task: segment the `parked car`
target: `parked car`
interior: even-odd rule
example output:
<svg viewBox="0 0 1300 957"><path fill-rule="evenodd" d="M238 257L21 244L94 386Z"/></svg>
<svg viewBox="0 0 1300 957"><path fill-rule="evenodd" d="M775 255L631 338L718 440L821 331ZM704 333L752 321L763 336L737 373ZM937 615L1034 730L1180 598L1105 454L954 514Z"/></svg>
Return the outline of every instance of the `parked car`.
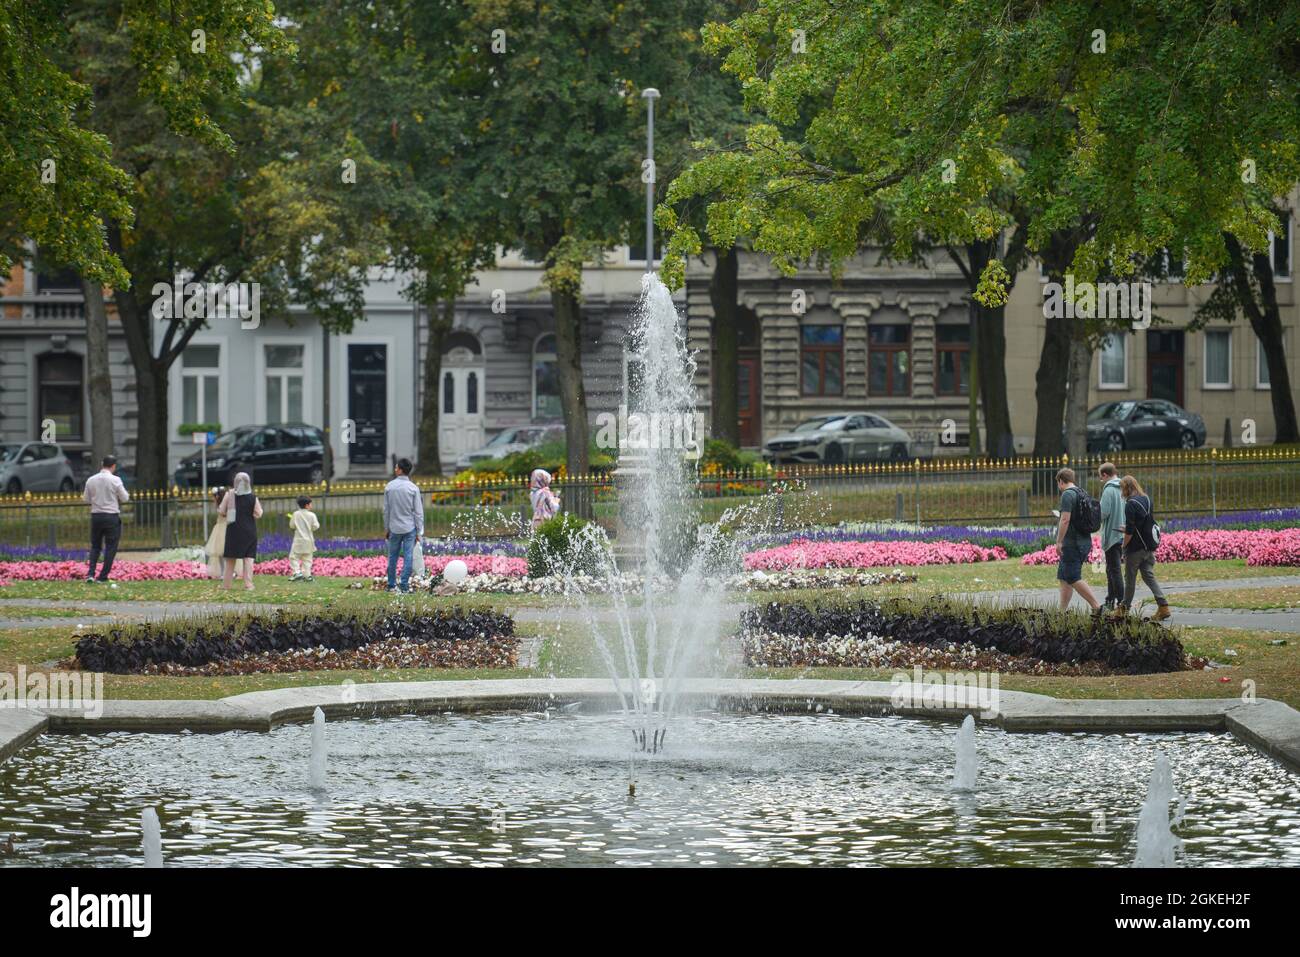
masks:
<svg viewBox="0 0 1300 957"><path fill-rule="evenodd" d="M221 434L212 445L207 446L208 485L229 485L237 472L246 471L256 484L319 483L325 478L325 446L323 433L315 427L301 424L244 426ZM201 450L183 458L174 475L174 482L181 487L201 486Z"/></svg>
<svg viewBox="0 0 1300 957"><path fill-rule="evenodd" d="M870 413L842 412L808 418L788 433L776 436L766 442L763 448L763 458L772 463L833 464L878 460L902 461L909 458L913 440L908 433L878 414Z"/></svg>
<svg viewBox="0 0 1300 957"><path fill-rule="evenodd" d="M563 441L565 432L563 425L536 425L505 429L499 433L482 448L461 456L456 463L458 469L465 469L483 460L504 458L513 453L537 447L551 441Z"/></svg>
<svg viewBox="0 0 1300 957"><path fill-rule="evenodd" d="M1185 410L1173 403L1162 399L1121 400L1104 403L1090 410L1087 419L1087 445L1090 452L1116 452L1128 449L1175 448L1192 449L1202 446L1206 439L1206 428L1201 416Z"/></svg>
<svg viewBox="0 0 1300 957"><path fill-rule="evenodd" d="M71 462L58 444L39 442L20 443L5 443L0 446L0 488L7 494L17 494L27 491L72 491L77 487Z"/></svg>

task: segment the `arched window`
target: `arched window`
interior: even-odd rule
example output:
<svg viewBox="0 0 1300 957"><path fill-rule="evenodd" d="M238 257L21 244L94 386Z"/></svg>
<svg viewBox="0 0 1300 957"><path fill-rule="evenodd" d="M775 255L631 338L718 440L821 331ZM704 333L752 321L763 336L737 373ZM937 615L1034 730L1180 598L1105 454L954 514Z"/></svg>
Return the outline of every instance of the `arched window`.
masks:
<svg viewBox="0 0 1300 957"><path fill-rule="evenodd" d="M42 433L46 419L54 421L56 441L84 441L83 397L85 393L83 357L69 353L49 353L38 357L38 411L37 434Z"/></svg>
<svg viewBox="0 0 1300 957"><path fill-rule="evenodd" d="M452 373L449 371L444 373L443 382L443 406L440 411L445 414L455 414L455 381Z"/></svg>
<svg viewBox="0 0 1300 957"><path fill-rule="evenodd" d="M562 415L556 346L556 337L552 332L541 336L535 341L533 353L533 384L534 390L533 419L559 419Z"/></svg>
<svg viewBox="0 0 1300 957"><path fill-rule="evenodd" d="M466 410L467 414L477 414L478 410L478 377L476 372L470 371L467 376L466 383Z"/></svg>

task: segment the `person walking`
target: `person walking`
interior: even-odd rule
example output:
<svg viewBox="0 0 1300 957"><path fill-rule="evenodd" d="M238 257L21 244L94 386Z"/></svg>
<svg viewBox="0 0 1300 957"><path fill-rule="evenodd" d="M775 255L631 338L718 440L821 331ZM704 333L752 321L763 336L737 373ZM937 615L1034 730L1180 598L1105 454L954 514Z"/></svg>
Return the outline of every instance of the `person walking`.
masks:
<svg viewBox="0 0 1300 957"><path fill-rule="evenodd" d="M1097 470L1103 485L1100 501L1102 518L1101 545L1105 560L1107 583L1107 592L1104 604L1107 609L1114 609L1122 602L1124 593L1124 581L1121 567L1125 519L1125 504L1116 467L1113 463L1105 462Z"/></svg>
<svg viewBox="0 0 1300 957"><path fill-rule="evenodd" d="M315 547L314 532L320 528L319 521L312 508L312 499L304 494L297 499L298 509L288 517L294 534L288 559L291 573L291 581L303 580L312 581L312 566Z"/></svg>
<svg viewBox="0 0 1300 957"><path fill-rule="evenodd" d="M1056 475L1058 489L1061 493L1056 543L1059 556L1057 574L1059 586L1059 606L1062 611L1066 610L1074 594L1078 594L1088 603L1094 614L1099 614L1102 609L1091 589L1082 577L1082 566L1087 560L1092 545L1091 530L1080 529L1074 512L1082 497L1086 498L1086 494L1075 483L1075 472L1069 468L1061 468Z"/></svg>
<svg viewBox="0 0 1300 957"><path fill-rule="evenodd" d="M1136 593L1136 578L1139 573L1155 598L1158 606L1157 611L1151 620L1160 621L1170 618L1172 613L1165 596L1154 574L1155 554L1158 543L1151 499L1132 475L1125 475L1121 481L1121 489L1125 504L1125 518L1123 543L1125 562L1125 588L1122 602L1111 617L1121 619L1128 615Z"/></svg>
<svg viewBox="0 0 1300 957"><path fill-rule="evenodd" d="M404 594L408 592L413 563L413 551L423 536L424 518L420 489L410 478L412 462L403 457L395 465L393 478L385 487L383 514L385 537L388 543L387 586L390 592L397 590ZM397 561L400 554L403 561L400 589L397 588Z"/></svg>
<svg viewBox="0 0 1300 957"><path fill-rule="evenodd" d="M530 498L533 509L533 515L531 524L534 531L544 522L550 519L557 513L560 504L559 497L550 487L552 475L544 469L538 468L531 473L530 480Z"/></svg>
<svg viewBox="0 0 1300 957"><path fill-rule="evenodd" d="M263 514L262 505L252 490L250 476L245 471L235 475L233 488L228 491L217 511L227 523L223 560L224 564L222 589L227 590L231 588L236 561L242 559L244 587L249 591L253 590L253 574L258 540L256 522Z"/></svg>
<svg viewBox="0 0 1300 957"><path fill-rule="evenodd" d="M112 566L121 536L122 524L120 507L129 500L129 495L117 473L117 459L109 454L102 459L101 470L87 480L83 492L83 500L90 505L90 521L91 543L86 583L108 582ZM104 562L96 579L96 569L102 551Z"/></svg>

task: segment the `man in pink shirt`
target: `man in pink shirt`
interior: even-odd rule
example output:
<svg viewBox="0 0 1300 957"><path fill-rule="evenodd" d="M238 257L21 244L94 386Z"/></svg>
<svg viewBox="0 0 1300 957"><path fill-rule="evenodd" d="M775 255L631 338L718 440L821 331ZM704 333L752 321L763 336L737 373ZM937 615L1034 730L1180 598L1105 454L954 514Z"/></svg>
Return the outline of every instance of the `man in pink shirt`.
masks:
<svg viewBox="0 0 1300 957"><path fill-rule="evenodd" d="M91 543L87 583L96 582L95 571L102 548L104 559L98 582L107 582L120 538L122 526L120 506L130 499L122 481L116 474L117 464L116 458L110 455L103 458L101 471L87 480L82 497L90 505Z"/></svg>

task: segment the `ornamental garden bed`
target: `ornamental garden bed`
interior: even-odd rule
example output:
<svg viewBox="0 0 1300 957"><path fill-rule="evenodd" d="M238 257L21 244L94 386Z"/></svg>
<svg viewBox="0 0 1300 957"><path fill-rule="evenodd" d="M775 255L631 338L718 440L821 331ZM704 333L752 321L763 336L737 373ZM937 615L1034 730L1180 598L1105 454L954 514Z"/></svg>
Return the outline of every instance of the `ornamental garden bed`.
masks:
<svg viewBox="0 0 1300 957"><path fill-rule="evenodd" d="M1157 562L1173 562L1236 559L1244 559L1249 566L1300 566L1300 528L1281 529L1233 530L1214 529L1163 532L1156 553ZM1026 565L1051 565L1057 563L1059 555L1056 546L1052 544L1042 550L1024 555L1020 561ZM1094 536L1089 561L1100 562L1104 560L1098 537Z"/></svg>
<svg viewBox="0 0 1300 957"><path fill-rule="evenodd" d="M908 667L915 665L1036 674L1096 675L1161 673L1205 666L1202 659L1189 659L1176 637L1156 623L1134 619L1118 622L1041 609L972 607L941 600L890 599L878 603L865 601L819 605L773 602L744 610L738 637L744 662L751 667Z"/></svg>
<svg viewBox="0 0 1300 957"><path fill-rule="evenodd" d="M514 667L518 648L513 619L505 614L456 608L432 613L412 610L335 613L294 613L281 610L271 615L244 614L143 623L86 634L77 640L71 666L83 670L121 674L215 675L339 668L434 667Z"/></svg>

